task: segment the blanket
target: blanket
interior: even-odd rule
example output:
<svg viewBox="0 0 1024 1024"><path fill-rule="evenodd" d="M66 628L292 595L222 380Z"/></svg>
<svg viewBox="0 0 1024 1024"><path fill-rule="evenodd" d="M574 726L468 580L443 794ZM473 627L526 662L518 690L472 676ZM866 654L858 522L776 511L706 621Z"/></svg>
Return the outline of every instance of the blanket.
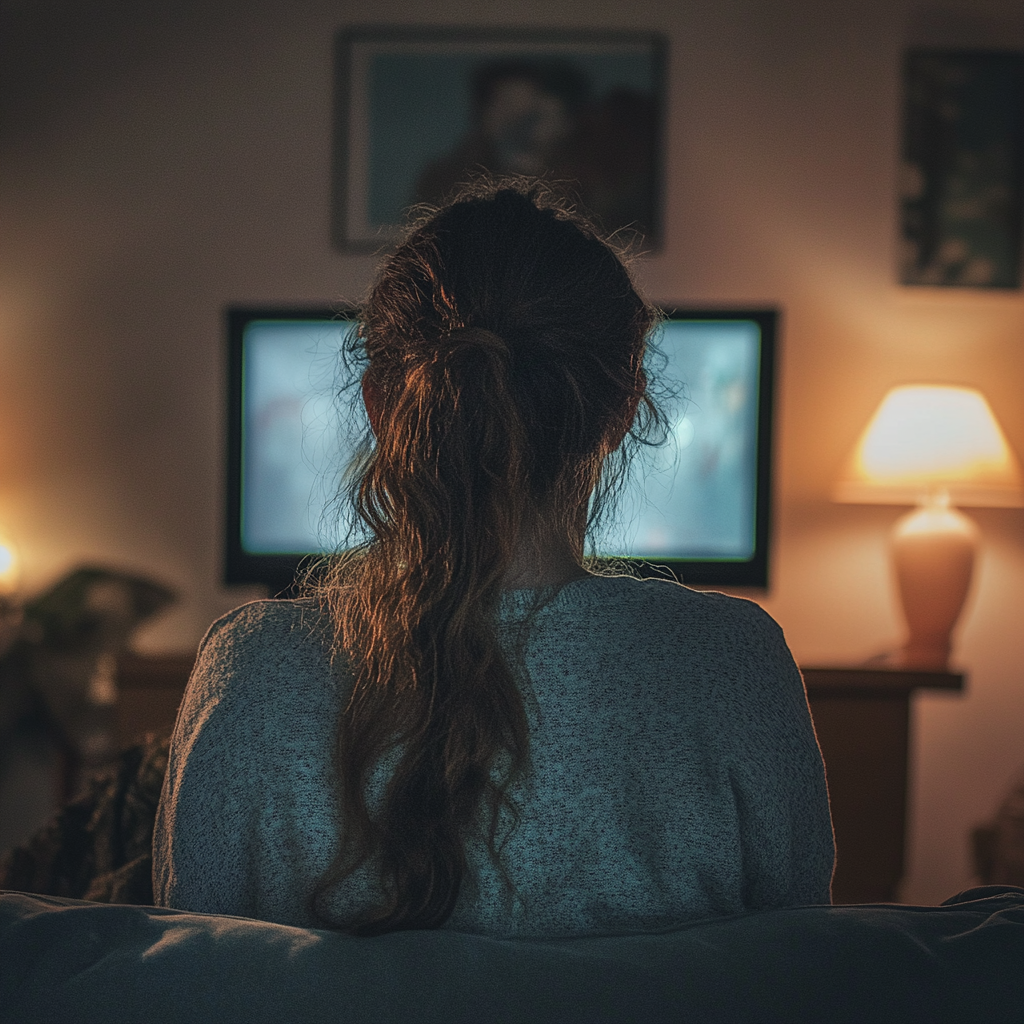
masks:
<svg viewBox="0 0 1024 1024"><path fill-rule="evenodd" d="M66 805L25 844L12 850L0 860L0 888L105 902L147 904L153 903L152 878L152 834L168 757L169 737L148 736L145 741L123 750L114 763L90 777L78 797Z"/></svg>

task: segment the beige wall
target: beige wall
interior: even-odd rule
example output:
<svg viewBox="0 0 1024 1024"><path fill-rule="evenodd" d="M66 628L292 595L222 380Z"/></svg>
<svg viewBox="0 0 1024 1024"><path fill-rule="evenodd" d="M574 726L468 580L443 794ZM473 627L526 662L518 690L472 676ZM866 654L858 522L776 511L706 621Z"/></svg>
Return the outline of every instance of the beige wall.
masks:
<svg viewBox="0 0 1024 1024"><path fill-rule="evenodd" d="M371 278L372 260L334 252L328 242L331 38L342 23L424 21L421 4L266 3L155 4L1 0L0 55L0 526L21 542L29 590L83 558L149 571L181 589L183 602L140 639L145 650L192 649L213 617L251 595L219 585L223 430L222 309L227 302L357 299ZM918 379L970 383L986 392L1015 449L1024 454L1024 294L904 289L893 284L899 55L914 19L900 0L605 0L582 4L553 0L510 7L494 0L442 0L428 9L439 23L649 27L670 36L666 247L639 271L653 298L686 303L776 302L785 312L780 382L774 583L763 603L783 624L797 657L807 663L863 658L898 642L901 629L887 574L884 538L897 509L832 505L827 495L840 461L887 386ZM966 832L991 814L1024 757L1024 512L979 511L986 546L955 654L971 675L965 696L919 696L915 706L910 867L904 899L937 902L971 881ZM961 0L962 10L1019 17L1016 0L991 4Z"/></svg>

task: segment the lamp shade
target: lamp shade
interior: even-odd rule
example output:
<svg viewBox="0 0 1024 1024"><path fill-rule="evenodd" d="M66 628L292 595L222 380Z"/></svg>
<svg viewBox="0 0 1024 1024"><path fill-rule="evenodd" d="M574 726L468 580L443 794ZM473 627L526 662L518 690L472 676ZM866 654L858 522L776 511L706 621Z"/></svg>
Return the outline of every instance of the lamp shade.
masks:
<svg viewBox="0 0 1024 1024"><path fill-rule="evenodd" d="M883 400L858 441L834 490L836 501L889 504L914 504L940 493L957 505L1024 507L1024 485L1019 464L982 393L972 388L931 385L911 385L893 388Z"/></svg>

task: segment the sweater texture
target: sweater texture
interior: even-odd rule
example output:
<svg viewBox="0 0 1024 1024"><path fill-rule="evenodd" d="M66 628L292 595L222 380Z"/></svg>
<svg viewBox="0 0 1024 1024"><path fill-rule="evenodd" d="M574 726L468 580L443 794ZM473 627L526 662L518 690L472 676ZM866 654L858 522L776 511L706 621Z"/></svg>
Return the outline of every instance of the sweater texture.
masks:
<svg viewBox="0 0 1024 1024"><path fill-rule="evenodd" d="M525 644L521 688L530 725L532 772L512 793L521 808L520 822L508 835L501 853L515 892L509 891L481 840L468 840L469 870L446 928L501 937L577 936L654 930L697 919L767 908L829 903L834 847L825 776L801 677L777 624L754 603L713 593L697 593L670 581L590 576L567 585L532 618ZM318 926L308 909L309 894L334 859L343 825L336 809L333 758L337 721L352 689L344 659L330 660L329 631L314 603L261 600L237 609L213 625L203 642L177 719L154 836L155 904L198 912L238 915L298 926ZM340 925L378 898L374 880L364 867L333 889L327 906ZM512 592L502 601L501 621L514 625L532 602L532 592ZM368 784L371 811L387 778L386 758Z"/></svg>

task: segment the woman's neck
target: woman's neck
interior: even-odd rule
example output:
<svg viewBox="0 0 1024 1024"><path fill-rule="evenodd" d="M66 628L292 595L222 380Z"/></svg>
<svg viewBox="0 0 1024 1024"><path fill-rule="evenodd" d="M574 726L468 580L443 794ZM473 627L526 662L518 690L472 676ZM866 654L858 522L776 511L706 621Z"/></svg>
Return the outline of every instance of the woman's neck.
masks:
<svg viewBox="0 0 1024 1024"><path fill-rule="evenodd" d="M503 590L539 589L551 586L558 586L590 575L582 566L573 553L569 539L557 532L552 531L537 537L521 539L503 583Z"/></svg>

